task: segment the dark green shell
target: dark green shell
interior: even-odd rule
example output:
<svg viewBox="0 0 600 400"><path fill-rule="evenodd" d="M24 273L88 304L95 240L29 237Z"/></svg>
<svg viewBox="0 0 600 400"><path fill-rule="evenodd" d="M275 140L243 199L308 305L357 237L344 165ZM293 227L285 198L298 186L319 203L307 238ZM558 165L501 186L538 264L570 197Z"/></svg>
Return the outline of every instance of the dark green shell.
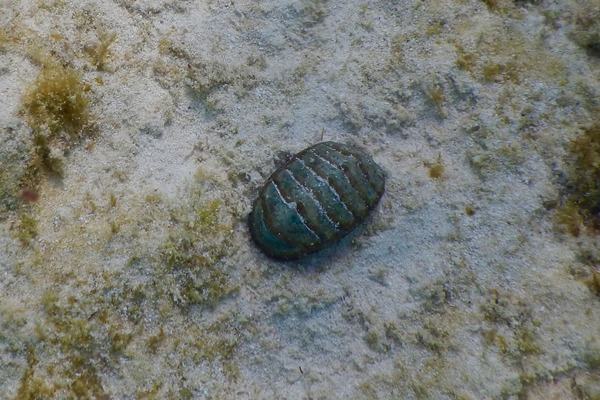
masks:
<svg viewBox="0 0 600 400"><path fill-rule="evenodd" d="M294 259L320 250L349 233L361 222L378 203L384 191L385 179L383 171L365 152L354 146L333 142L322 142L306 149L295 155L283 166L274 172L261 189L249 217L249 224L251 235L260 248L272 257L280 259Z"/></svg>

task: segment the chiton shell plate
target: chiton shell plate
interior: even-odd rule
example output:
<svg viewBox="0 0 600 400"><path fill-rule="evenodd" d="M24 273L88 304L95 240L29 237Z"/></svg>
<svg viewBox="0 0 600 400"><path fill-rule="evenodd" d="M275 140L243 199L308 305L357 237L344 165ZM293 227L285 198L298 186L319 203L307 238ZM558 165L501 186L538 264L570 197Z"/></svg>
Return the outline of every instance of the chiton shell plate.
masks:
<svg viewBox="0 0 600 400"><path fill-rule="evenodd" d="M366 153L355 146L333 142L322 142L305 149L292 157L288 162L273 173L262 187L249 216L250 233L258 246L270 256L279 259L295 259L320 250L343 237L360 224L377 204L384 192L385 178L382 168Z"/></svg>

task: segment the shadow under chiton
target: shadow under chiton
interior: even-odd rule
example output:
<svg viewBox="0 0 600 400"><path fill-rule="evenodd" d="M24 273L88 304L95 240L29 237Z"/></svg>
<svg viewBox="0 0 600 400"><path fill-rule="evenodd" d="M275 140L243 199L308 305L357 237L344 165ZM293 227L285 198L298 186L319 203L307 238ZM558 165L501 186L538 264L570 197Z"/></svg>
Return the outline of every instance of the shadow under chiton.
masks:
<svg viewBox="0 0 600 400"><path fill-rule="evenodd" d="M346 235L360 223L378 203L384 191L385 177L382 168L374 162L372 158L359 148L350 145L333 142L322 142L308 148L293 156L288 162L273 173L262 187L249 216L249 224L251 235L259 247L270 256L280 259L291 259L298 258L322 249Z"/></svg>

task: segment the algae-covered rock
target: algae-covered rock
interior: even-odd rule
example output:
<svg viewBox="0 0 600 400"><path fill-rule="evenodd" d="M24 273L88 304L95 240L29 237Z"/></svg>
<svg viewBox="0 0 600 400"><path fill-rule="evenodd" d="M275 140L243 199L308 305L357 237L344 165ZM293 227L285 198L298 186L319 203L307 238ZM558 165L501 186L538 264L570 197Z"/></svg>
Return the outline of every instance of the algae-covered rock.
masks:
<svg viewBox="0 0 600 400"><path fill-rule="evenodd" d="M5 219L9 211L14 210L22 203L19 194L21 189L20 185L21 179L26 172L27 147L19 139L15 128L11 127L0 130L0 142L4 144L0 148L0 220Z"/></svg>
<svg viewBox="0 0 600 400"><path fill-rule="evenodd" d="M575 43L584 48L593 55L600 57L600 0L577 0L573 15L573 22L572 37Z"/></svg>

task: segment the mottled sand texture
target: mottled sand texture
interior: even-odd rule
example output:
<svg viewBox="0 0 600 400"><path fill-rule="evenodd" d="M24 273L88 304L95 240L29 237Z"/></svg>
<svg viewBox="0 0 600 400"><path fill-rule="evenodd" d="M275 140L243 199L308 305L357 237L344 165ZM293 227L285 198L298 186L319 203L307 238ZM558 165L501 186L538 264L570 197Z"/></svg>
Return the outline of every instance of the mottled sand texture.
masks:
<svg viewBox="0 0 600 400"><path fill-rule="evenodd" d="M0 4L0 399L28 399L600 399L600 216L600 71L600 0L281 1L215 0L2 0ZM324 251L296 262L269 260L251 241L246 220L259 189L288 152L293 154L324 139L356 145L368 152L386 172L386 191L376 211L351 235Z"/></svg>

